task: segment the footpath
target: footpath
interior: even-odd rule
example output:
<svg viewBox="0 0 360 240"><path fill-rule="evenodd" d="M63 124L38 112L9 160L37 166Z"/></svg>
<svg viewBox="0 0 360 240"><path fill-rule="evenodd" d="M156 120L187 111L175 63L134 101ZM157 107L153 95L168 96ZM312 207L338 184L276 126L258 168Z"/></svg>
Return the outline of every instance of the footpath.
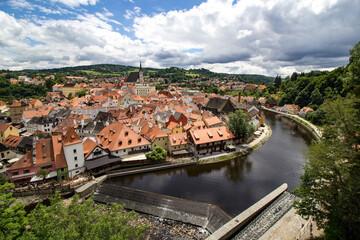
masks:
<svg viewBox="0 0 360 240"><path fill-rule="evenodd" d="M298 115L281 112L268 108L264 107L262 108L264 109L271 112L282 115L286 116L293 119L298 122L304 125L307 127L316 134L318 138L321 138L322 134L322 131L316 126L310 122L299 116Z"/></svg>

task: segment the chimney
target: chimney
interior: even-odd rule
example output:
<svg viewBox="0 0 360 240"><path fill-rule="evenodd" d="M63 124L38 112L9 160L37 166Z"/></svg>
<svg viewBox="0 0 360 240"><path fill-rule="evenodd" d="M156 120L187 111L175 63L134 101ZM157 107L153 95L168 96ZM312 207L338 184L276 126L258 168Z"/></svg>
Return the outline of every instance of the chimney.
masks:
<svg viewBox="0 0 360 240"><path fill-rule="evenodd" d="M240 103L241 97L241 92L239 90L238 99L239 104Z"/></svg>

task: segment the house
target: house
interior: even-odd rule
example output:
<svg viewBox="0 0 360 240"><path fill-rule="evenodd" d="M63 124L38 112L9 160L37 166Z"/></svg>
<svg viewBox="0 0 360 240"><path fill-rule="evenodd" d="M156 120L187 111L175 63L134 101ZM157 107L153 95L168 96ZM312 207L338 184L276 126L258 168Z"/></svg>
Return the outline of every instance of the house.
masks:
<svg viewBox="0 0 360 240"><path fill-rule="evenodd" d="M85 161L85 165L87 170L93 173L97 173L103 171L104 171L110 168L115 167L121 164L121 158L119 157L110 155L108 151L89 138L87 138L84 142L83 144Z"/></svg>
<svg viewBox="0 0 360 240"><path fill-rule="evenodd" d="M227 145L232 144L232 141L235 137L233 133L226 127L218 127L214 128L210 128L197 130L191 130L187 133L191 143L190 149L196 157L199 155L204 155L209 153L218 152L225 150Z"/></svg>
<svg viewBox="0 0 360 240"><path fill-rule="evenodd" d="M28 104L24 101L14 101L12 105L9 106L12 123L20 123L22 119L22 113L30 108L29 104Z"/></svg>
<svg viewBox="0 0 360 240"><path fill-rule="evenodd" d="M7 105L5 102L0 100L0 112L1 114L4 110L5 112L5 108L6 110L8 106Z"/></svg>
<svg viewBox="0 0 360 240"><path fill-rule="evenodd" d="M312 108L308 107L304 107L300 110L299 115L300 116L304 118L305 118L305 116L309 113L314 111Z"/></svg>
<svg viewBox="0 0 360 240"><path fill-rule="evenodd" d="M82 141L77 135L73 128L69 129L64 138L61 136L54 136L47 138L35 140L33 142L33 146L32 150L27 152L21 159L13 164L8 170L10 181L18 185L26 184L31 182L43 180L35 176L40 169L44 169L50 172L46 178L53 178L59 181L65 178L73 177L81 173L85 170L84 157Z"/></svg>
<svg viewBox="0 0 360 240"><path fill-rule="evenodd" d="M62 89L64 85L62 84L56 84L52 86L53 93L54 92L62 92Z"/></svg>
<svg viewBox="0 0 360 240"><path fill-rule="evenodd" d="M77 175L85 171L85 166L83 148L82 140L77 134L73 128L69 128L66 135L65 136L64 140L62 141L64 154L68 168L69 177L72 178L76 175Z"/></svg>
<svg viewBox="0 0 360 240"><path fill-rule="evenodd" d="M96 136L96 140L99 145L105 149L109 150L110 154L116 156L122 156L151 150L151 143L143 137L138 134L124 124L119 122L114 122L100 131L100 133Z"/></svg>
<svg viewBox="0 0 360 240"><path fill-rule="evenodd" d="M140 131L141 135L145 137L150 143L151 141L151 148L153 149L158 146L163 148L166 151L168 151L168 138L169 140L168 134L159 128L155 126L150 127L149 125L149 127L145 127Z"/></svg>
<svg viewBox="0 0 360 240"><path fill-rule="evenodd" d="M30 108L38 108L43 106L42 102L38 99L32 99L28 101L28 102L30 106Z"/></svg>
<svg viewBox="0 0 360 240"><path fill-rule="evenodd" d="M283 106L283 111L290 114L296 114L294 115L298 114L300 110L300 106L298 105L291 104L287 104Z"/></svg>
<svg viewBox="0 0 360 240"><path fill-rule="evenodd" d="M65 97L69 98L72 94L73 97L79 92L83 90L83 88L81 88L79 84L75 83L65 83L62 88L62 93Z"/></svg>
<svg viewBox="0 0 360 240"><path fill-rule="evenodd" d="M185 115L188 119L190 122L195 122L200 121L202 120L202 116L199 114L189 113L185 113Z"/></svg>
<svg viewBox="0 0 360 240"><path fill-rule="evenodd" d="M169 134L173 134L180 133L184 132L183 127L181 126L182 125L176 122L170 122L166 128L167 129L168 129L167 133Z"/></svg>
<svg viewBox="0 0 360 240"><path fill-rule="evenodd" d="M186 116L182 113L180 112L176 112L171 115L170 114L169 121L165 124L168 125L172 122L175 122L180 124L180 126L184 126L186 125L188 120Z"/></svg>
<svg viewBox="0 0 360 240"><path fill-rule="evenodd" d="M22 142L23 138L24 137L18 136L10 135L1 143L4 145L9 149L15 152L18 152L18 145Z"/></svg>
<svg viewBox="0 0 360 240"><path fill-rule="evenodd" d="M138 96L142 96L142 97L146 96L150 93L154 93L156 90L155 86L152 86L148 84L135 84L135 86L130 88L129 89L130 93L131 93Z"/></svg>
<svg viewBox="0 0 360 240"><path fill-rule="evenodd" d="M76 121L73 119L67 119L65 120L64 120L56 126L54 127L52 131L52 135L59 135L64 136L70 128L74 128L78 125Z"/></svg>
<svg viewBox="0 0 360 240"><path fill-rule="evenodd" d="M214 117L210 117L203 120L203 121L205 124L207 128L219 127L224 126L224 122L220 120L217 116L212 116Z"/></svg>
<svg viewBox="0 0 360 240"><path fill-rule="evenodd" d="M118 98L118 106L123 108L127 108L128 106L133 105L138 103L133 97L130 93L131 92L127 92L123 95L120 95Z"/></svg>
<svg viewBox="0 0 360 240"><path fill-rule="evenodd" d="M259 92L263 92L266 88L266 86L264 85L259 85L257 88L258 93Z"/></svg>
<svg viewBox="0 0 360 240"><path fill-rule="evenodd" d="M15 127L10 124L6 123L0 123L0 142L3 142L9 135L18 136L19 136L19 132L18 128Z"/></svg>
<svg viewBox="0 0 360 240"><path fill-rule="evenodd" d="M37 117L41 117L51 115L49 114L55 110L56 109L52 106L44 105L46 106L44 106L37 108L28 110L23 112L22 115L22 122L23 122L26 127L27 125L27 124L32 118Z"/></svg>
<svg viewBox="0 0 360 240"><path fill-rule="evenodd" d="M52 117L45 116L43 117L34 117L28 122L26 127L28 132L34 133L37 132L47 133L51 133L54 127L58 124L58 120L56 118Z"/></svg>
<svg viewBox="0 0 360 240"><path fill-rule="evenodd" d="M169 142L168 146L169 144L168 150L170 155L180 157L184 157L190 155L191 153L189 150L189 140L186 132L182 133L170 134L168 140Z"/></svg>
<svg viewBox="0 0 360 240"><path fill-rule="evenodd" d="M1 161L6 160L12 159L17 157L16 153L8 148L4 145L0 143L0 159Z"/></svg>
<svg viewBox="0 0 360 240"><path fill-rule="evenodd" d="M247 91L251 91L255 90L258 86L259 85L255 84L247 83L249 84L245 84L245 86L244 90Z"/></svg>
<svg viewBox="0 0 360 240"><path fill-rule="evenodd" d="M207 110L211 112L216 115L221 114L228 114L234 112L236 109L234 105L231 101L230 99L224 99L217 97L212 97L214 98L210 98L205 107L202 108L205 110Z"/></svg>
<svg viewBox="0 0 360 240"><path fill-rule="evenodd" d="M266 102L266 107L268 108L272 108L276 106L277 106L277 101L274 99L268 99Z"/></svg>
<svg viewBox="0 0 360 240"><path fill-rule="evenodd" d="M63 99L65 98L63 94L62 95L61 91L59 92L55 92L55 91L53 92L47 92L46 98L45 99L49 102L59 102Z"/></svg>

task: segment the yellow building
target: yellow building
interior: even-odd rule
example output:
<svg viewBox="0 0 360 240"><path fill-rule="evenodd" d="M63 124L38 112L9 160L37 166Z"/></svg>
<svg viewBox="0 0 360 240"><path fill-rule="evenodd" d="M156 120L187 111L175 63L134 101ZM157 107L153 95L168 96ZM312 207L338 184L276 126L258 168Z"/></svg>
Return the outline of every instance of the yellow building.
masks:
<svg viewBox="0 0 360 240"><path fill-rule="evenodd" d="M10 135L19 136L19 132L18 129L10 124L6 123L0 123L0 141L2 142Z"/></svg>
<svg viewBox="0 0 360 240"><path fill-rule="evenodd" d="M146 127L141 130L141 134L148 140L152 143L151 144L152 149L159 146L163 148L166 151L168 151L168 135L158 127L154 126L155 127Z"/></svg>
<svg viewBox="0 0 360 240"><path fill-rule="evenodd" d="M2 112L7 108L7 104L4 102L0 100L0 112Z"/></svg>
<svg viewBox="0 0 360 240"><path fill-rule="evenodd" d="M166 133L170 134L184 133L182 132L184 132L183 128L179 123L175 122L170 122L167 127L167 129L171 130L170 131Z"/></svg>
<svg viewBox="0 0 360 240"><path fill-rule="evenodd" d="M71 93L73 97L74 96L79 92L83 90L78 83L67 83L63 85L62 91L63 95L68 98Z"/></svg>
<svg viewBox="0 0 360 240"><path fill-rule="evenodd" d="M26 103L22 101L16 101L11 105L9 106L10 110L10 114L12 122L13 123L20 123L22 120L22 113L27 110L29 109L29 105Z"/></svg>
<svg viewBox="0 0 360 240"><path fill-rule="evenodd" d="M188 154L183 150L188 150L189 146L189 142L188 140L187 133L183 132L185 133L181 133L173 134L169 135L169 146L168 150L170 155L184 154Z"/></svg>

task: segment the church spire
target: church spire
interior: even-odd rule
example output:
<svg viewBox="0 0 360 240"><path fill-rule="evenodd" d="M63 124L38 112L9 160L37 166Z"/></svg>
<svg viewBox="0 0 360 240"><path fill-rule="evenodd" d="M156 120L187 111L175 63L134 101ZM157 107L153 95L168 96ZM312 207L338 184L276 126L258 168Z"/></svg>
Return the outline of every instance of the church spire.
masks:
<svg viewBox="0 0 360 240"><path fill-rule="evenodd" d="M142 67L141 62L140 60L140 66L139 71L142 71Z"/></svg>

